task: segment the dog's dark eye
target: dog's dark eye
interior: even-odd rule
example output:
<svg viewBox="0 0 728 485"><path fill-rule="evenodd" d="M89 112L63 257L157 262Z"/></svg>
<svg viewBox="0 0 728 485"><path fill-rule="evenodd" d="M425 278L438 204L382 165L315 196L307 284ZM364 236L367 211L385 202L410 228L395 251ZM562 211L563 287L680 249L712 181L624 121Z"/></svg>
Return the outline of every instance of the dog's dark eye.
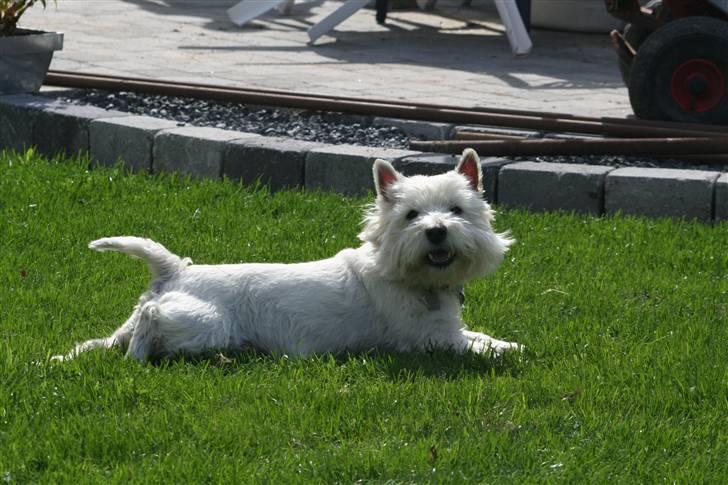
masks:
<svg viewBox="0 0 728 485"><path fill-rule="evenodd" d="M458 215L462 214L463 210L458 206L455 206L451 208L451 212L456 215Z"/></svg>
<svg viewBox="0 0 728 485"><path fill-rule="evenodd" d="M406 219L411 221L412 220L416 218L419 214L418 212L414 210L411 210L407 213L406 218Z"/></svg>

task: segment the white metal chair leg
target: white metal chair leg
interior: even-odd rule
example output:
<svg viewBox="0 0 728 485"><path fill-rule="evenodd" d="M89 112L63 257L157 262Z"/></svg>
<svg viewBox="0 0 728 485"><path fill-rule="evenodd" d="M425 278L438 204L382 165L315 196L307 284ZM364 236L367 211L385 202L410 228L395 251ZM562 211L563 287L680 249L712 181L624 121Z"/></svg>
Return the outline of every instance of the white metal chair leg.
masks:
<svg viewBox="0 0 728 485"><path fill-rule="evenodd" d="M296 0L286 0L286 2L282 5L280 5L276 8L281 14L286 15L290 15L292 11L295 1Z"/></svg>
<svg viewBox="0 0 728 485"><path fill-rule="evenodd" d="M242 25L264 14L290 0L243 0L227 10L227 14L231 21L237 25Z"/></svg>
<svg viewBox="0 0 728 485"><path fill-rule="evenodd" d="M332 29L369 3L369 0L347 0L344 4L309 29L308 34L311 43L315 42L318 38L332 30Z"/></svg>
<svg viewBox="0 0 728 485"><path fill-rule="evenodd" d="M416 2L418 6L421 10L427 10L425 11L433 10L437 1L438 0L416 0Z"/></svg>
<svg viewBox="0 0 728 485"><path fill-rule="evenodd" d="M495 5L501 18L506 30L506 34L510 43L512 51L515 55L520 56L527 55L530 51L532 47L532 42L521 17L515 2L511 0L495 0Z"/></svg>

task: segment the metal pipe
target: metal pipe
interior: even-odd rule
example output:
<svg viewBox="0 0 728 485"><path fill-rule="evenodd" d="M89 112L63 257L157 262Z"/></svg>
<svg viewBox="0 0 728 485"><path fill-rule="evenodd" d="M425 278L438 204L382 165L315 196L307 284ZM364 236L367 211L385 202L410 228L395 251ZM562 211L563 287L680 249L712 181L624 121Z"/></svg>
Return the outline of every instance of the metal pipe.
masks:
<svg viewBox="0 0 728 485"><path fill-rule="evenodd" d="M77 87L65 84L74 79L91 79L96 78L100 79L121 80L160 83L181 86L195 86L203 88L211 88L216 89L224 86L201 83L191 83L167 80L157 80L153 79L90 73L83 73L60 70L49 70L46 79L46 84L68 87ZM357 101L365 103L387 104L409 107L413 106L436 109L453 108L445 105L426 103L419 103L396 100L387 100L372 98L360 98L310 93L292 93L303 96L330 100ZM600 119L575 115L546 112L484 107L474 107L466 109L469 111L546 118L559 118L588 121L596 121ZM259 88L244 88L232 86L226 86L223 88L238 91L283 95L293 94L288 91Z"/></svg>
<svg viewBox="0 0 728 485"><path fill-rule="evenodd" d="M631 156L654 156L659 157L689 155L728 155L728 137L716 138L701 138L647 138L625 139L556 139L481 141L410 141L410 148L414 150L454 154L459 154L466 148L473 148L482 156L573 156L596 155ZM715 162L725 162L725 159L716 158Z"/></svg>
<svg viewBox="0 0 728 485"><path fill-rule="evenodd" d="M474 140L478 141L493 140L514 140L525 139L527 135L517 135L496 133L490 132L491 133L467 131L459 131L453 138L457 140Z"/></svg>
<svg viewBox="0 0 728 485"><path fill-rule="evenodd" d="M201 83L194 83L166 80L88 73L82 73L59 70L49 70L46 82L51 85L61 85L56 83L67 83L75 79L106 79L114 81L137 81L143 83L149 83L179 86L192 86L201 88L220 89L250 93L261 93L277 95L294 95L320 99L327 101L338 100L421 108L465 110L470 112L499 114L532 117L547 119L561 119L575 121L583 121L592 123L606 122L631 126L653 126L668 129L677 129L689 131L703 132L707 131L728 134L728 126L667 121L645 120L633 118L591 117L561 113L486 107L461 108L438 104L368 98L360 98L310 93L292 93L288 91L257 88L245 88L233 86L224 86ZM66 87L76 87L70 85Z"/></svg>
<svg viewBox="0 0 728 485"><path fill-rule="evenodd" d="M705 133L711 136L712 133L724 135L728 135L728 126L722 125L713 125L693 123L688 123L671 121L651 120L646 120L635 118L623 118L603 117L599 119L605 122L616 123L631 126L647 126L659 128L682 130L692 131Z"/></svg>
<svg viewBox="0 0 728 485"><path fill-rule="evenodd" d="M88 74L72 74L53 71L48 74L46 83L59 86L120 91L133 91L151 94L179 96L272 106L324 111L335 111L355 114L440 122L526 128L535 130L580 133L625 137L694 137L717 136L722 133L707 132L702 128L689 129L616 122L565 115L561 118L541 113L515 114L503 112L475 110L442 106L409 104L395 102L291 93L218 86Z"/></svg>

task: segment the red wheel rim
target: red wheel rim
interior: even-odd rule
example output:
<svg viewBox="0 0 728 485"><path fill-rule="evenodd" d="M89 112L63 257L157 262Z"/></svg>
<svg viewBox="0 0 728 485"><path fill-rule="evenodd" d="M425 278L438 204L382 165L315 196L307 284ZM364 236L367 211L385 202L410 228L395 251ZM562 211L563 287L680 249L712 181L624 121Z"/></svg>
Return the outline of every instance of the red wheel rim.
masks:
<svg viewBox="0 0 728 485"><path fill-rule="evenodd" d="M719 67L711 61L706 59L690 59L677 67L673 73L671 86L672 96L678 105L685 111L702 113L709 111L719 105L726 93L725 77Z"/></svg>

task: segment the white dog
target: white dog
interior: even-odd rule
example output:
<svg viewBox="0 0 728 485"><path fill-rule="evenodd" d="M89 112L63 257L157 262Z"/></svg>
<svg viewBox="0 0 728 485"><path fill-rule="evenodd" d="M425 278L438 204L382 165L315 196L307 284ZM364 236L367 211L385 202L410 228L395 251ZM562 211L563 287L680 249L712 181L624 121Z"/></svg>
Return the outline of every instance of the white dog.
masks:
<svg viewBox="0 0 728 485"><path fill-rule="evenodd" d="M136 237L111 237L90 242L89 247L98 251L119 251L145 260L154 276L148 291L142 295L129 319L109 337L85 341L65 356L54 357L62 361L94 347L126 347L127 355L142 361L181 353L192 354L214 349L241 349L248 346L270 353L304 356L316 353L358 352L376 349L406 352L440 348L459 352L498 353L519 346L465 329L461 316L460 289L465 282L496 270L512 240L492 230L493 213L482 197L482 172L476 151L465 150L456 170L436 176L402 176L385 160L376 160L373 168L377 197L366 216L359 249L344 249L331 259L295 264L193 265L190 260L178 257L156 242Z"/></svg>

